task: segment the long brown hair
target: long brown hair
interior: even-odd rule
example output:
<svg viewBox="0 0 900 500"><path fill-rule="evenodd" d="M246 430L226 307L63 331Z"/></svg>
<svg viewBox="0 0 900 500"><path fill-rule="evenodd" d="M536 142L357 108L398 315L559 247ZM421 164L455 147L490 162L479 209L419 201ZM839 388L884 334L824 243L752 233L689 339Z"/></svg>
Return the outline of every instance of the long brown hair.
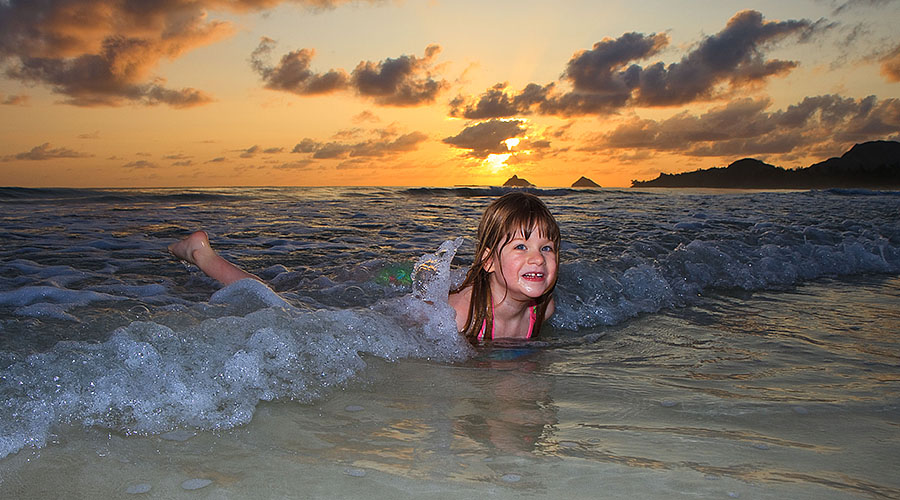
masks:
<svg viewBox="0 0 900 500"><path fill-rule="evenodd" d="M493 329L492 301L490 283L490 274L484 268L489 257L494 259L496 269L500 269L500 251L521 231L527 239L534 228L554 243L554 253L558 266L559 260L560 232L558 224L544 203L535 195L520 190L505 194L497 199L486 208L478 228L477 241L473 262L462 284L450 293L458 293L472 286L467 317L463 333L471 342L475 342L483 324L487 333ZM536 320L532 338L537 337L556 284L555 280L545 293L536 299Z"/></svg>

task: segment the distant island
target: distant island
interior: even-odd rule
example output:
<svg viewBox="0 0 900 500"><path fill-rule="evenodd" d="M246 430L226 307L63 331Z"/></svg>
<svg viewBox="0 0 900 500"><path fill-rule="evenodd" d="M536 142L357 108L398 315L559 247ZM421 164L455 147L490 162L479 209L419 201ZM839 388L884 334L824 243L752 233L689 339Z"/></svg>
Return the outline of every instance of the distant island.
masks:
<svg viewBox="0 0 900 500"><path fill-rule="evenodd" d="M599 188L602 187L590 179L584 176L582 176L576 181L572 184L572 188Z"/></svg>
<svg viewBox="0 0 900 500"><path fill-rule="evenodd" d="M717 167L676 174L661 173L656 179L645 181L632 180L632 187L688 187L711 188L768 189L864 188L873 189L900 188L900 141L872 141L855 145L839 158L831 158L804 168L786 169L768 164L756 159L747 158L736 161L726 167Z"/></svg>
<svg viewBox="0 0 900 500"><path fill-rule="evenodd" d="M502 187L535 187L530 182L522 178L518 178L517 175L514 175L504 183Z"/></svg>

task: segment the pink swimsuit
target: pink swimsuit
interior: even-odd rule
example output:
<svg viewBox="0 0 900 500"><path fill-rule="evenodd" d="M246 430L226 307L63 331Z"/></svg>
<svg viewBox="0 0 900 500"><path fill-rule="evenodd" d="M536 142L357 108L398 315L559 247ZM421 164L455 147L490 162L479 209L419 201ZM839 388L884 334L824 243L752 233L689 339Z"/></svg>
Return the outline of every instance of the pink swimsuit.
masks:
<svg viewBox="0 0 900 500"><path fill-rule="evenodd" d="M533 304L530 308L530 315L529 328L528 333L526 338L530 339L533 333L534 326L536 322L537 318L536 310L537 304ZM478 341L484 340L484 336L486 328L487 323L486 318L483 323L482 327L477 337ZM493 320L492 322L492 327L490 337L490 339L493 339L494 328L493 327ZM493 306L491 306L492 317L493 319Z"/></svg>

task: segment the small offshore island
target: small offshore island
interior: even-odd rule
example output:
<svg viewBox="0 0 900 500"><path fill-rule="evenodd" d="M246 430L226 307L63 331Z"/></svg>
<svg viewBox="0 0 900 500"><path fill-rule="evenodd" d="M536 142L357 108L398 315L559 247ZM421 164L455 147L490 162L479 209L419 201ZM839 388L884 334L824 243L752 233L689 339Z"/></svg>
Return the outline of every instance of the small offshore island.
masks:
<svg viewBox="0 0 900 500"><path fill-rule="evenodd" d="M676 174L661 173L656 179L645 181L632 180L632 187L726 188L745 189L808 189L841 188L892 189L900 188L900 141L873 141L855 145L839 158L831 158L804 168L788 169L767 164L757 159L747 158L736 161L726 167L717 167Z"/></svg>
<svg viewBox="0 0 900 500"><path fill-rule="evenodd" d="M503 187L516 187L531 188L536 187L535 185L523 178L520 178L515 174L507 180L503 185ZM572 184L573 188L599 188L602 187L590 179L583 176Z"/></svg>

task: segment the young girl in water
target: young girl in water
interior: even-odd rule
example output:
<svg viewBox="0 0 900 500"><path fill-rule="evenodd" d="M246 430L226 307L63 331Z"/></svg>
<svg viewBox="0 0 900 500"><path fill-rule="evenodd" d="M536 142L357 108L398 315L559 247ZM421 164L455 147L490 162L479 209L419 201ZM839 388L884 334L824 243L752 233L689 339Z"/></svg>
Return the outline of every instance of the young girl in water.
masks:
<svg viewBox="0 0 900 500"><path fill-rule="evenodd" d="M553 314L555 308L552 294L557 278L560 231L555 219L541 200L532 194L516 191L500 197L487 207L480 222L474 261L461 285L449 293L448 301L456 313L457 330L472 342L495 339L528 339L537 337L542 323ZM170 252L177 257L198 266L204 273L225 285L247 278L262 280L227 261L213 250L204 231L198 231L168 247Z"/></svg>

